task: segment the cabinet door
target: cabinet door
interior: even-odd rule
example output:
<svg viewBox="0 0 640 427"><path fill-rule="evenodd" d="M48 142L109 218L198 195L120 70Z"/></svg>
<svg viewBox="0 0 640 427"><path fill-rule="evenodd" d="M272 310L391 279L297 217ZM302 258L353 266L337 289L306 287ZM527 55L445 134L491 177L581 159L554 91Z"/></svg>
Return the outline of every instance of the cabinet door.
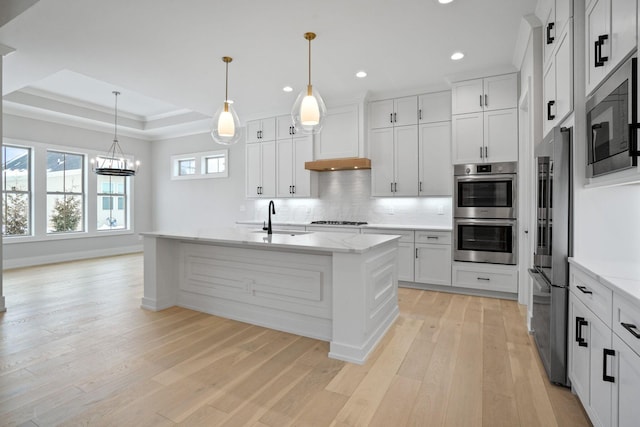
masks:
<svg viewBox="0 0 640 427"><path fill-rule="evenodd" d="M423 244L415 243L415 282L449 286L451 285L451 245L429 244Z"/></svg>
<svg viewBox="0 0 640 427"><path fill-rule="evenodd" d="M610 0L594 0L585 12L585 31L586 37L585 44L586 76L585 74L586 92L588 96L603 79L606 73L606 69L605 65L600 65L596 66L596 44L598 37L606 35L610 38L603 43L601 56L609 57L611 41L609 24L610 20Z"/></svg>
<svg viewBox="0 0 640 427"><path fill-rule="evenodd" d="M393 144L394 132L394 128L385 128L381 129L374 129L370 131L370 137L369 141L370 145L371 169L371 177L372 181L371 188L372 196L393 196L392 187L394 179L393 170L393 163L394 149Z"/></svg>
<svg viewBox="0 0 640 427"><path fill-rule="evenodd" d="M589 322L590 317L586 308L573 294L570 294L569 315L568 327L569 331L569 377L573 388L585 407L589 406L589 389L590 367L590 354L589 341L587 341L588 331L588 324L583 324L584 321ZM586 341L586 346L580 344L580 336Z"/></svg>
<svg viewBox="0 0 640 427"><path fill-rule="evenodd" d="M290 115L284 115L276 117L276 139L281 140L286 139L290 139L294 134L294 129L292 119Z"/></svg>
<svg viewBox="0 0 640 427"><path fill-rule="evenodd" d="M275 197L276 191L276 154L275 141L260 142L262 149L262 159L261 163L262 175L262 186L261 197ZM272 121L275 125L275 120Z"/></svg>
<svg viewBox="0 0 640 427"><path fill-rule="evenodd" d="M451 164L451 122L439 122L420 125L419 131L419 145L418 149L419 161L419 196L452 196L452 188L453 174Z"/></svg>
<svg viewBox="0 0 640 427"><path fill-rule="evenodd" d="M329 109L323 125L322 130L319 134L314 135L315 148L315 159L330 159L348 157L359 157L360 134L359 123L359 106L356 104ZM392 126L388 122L387 126Z"/></svg>
<svg viewBox="0 0 640 427"><path fill-rule="evenodd" d="M491 111L503 109L516 108L518 100L518 83L517 74L508 74L506 75L502 75L490 77L484 79L484 111Z"/></svg>
<svg viewBox="0 0 640 427"><path fill-rule="evenodd" d="M260 122L262 122L262 126L261 141L270 141L276 139L276 121L275 117L273 118L264 119Z"/></svg>
<svg viewBox="0 0 640 427"><path fill-rule="evenodd" d="M418 196L418 126L402 126L394 128L394 196Z"/></svg>
<svg viewBox="0 0 640 427"><path fill-rule="evenodd" d="M412 282L414 281L414 243L403 243L399 243L398 260L398 280Z"/></svg>
<svg viewBox="0 0 640 427"><path fill-rule="evenodd" d="M483 112L458 115L452 115L452 158L454 164L478 163L482 162L484 157L483 144Z"/></svg>
<svg viewBox="0 0 640 427"><path fill-rule="evenodd" d="M260 195L261 178L262 174L261 169L261 161L262 157L260 144L246 144L246 197L251 198L259 197Z"/></svg>
<svg viewBox="0 0 640 427"><path fill-rule="evenodd" d="M246 132L247 143L254 143L260 141L259 137L261 128L261 120L256 120L254 121L248 121L246 125L246 129L247 133Z"/></svg>
<svg viewBox="0 0 640 427"><path fill-rule="evenodd" d="M517 109L503 110L484 112L484 142L485 146L484 161L493 162L518 161L518 142Z"/></svg>
<svg viewBox="0 0 640 427"><path fill-rule="evenodd" d="M555 16L555 2L551 0L551 6L548 11L544 24L542 28L542 34L543 42L542 40L543 52L543 63L547 63L548 60L550 60L552 52L556 45L557 39L555 36L560 29L556 27Z"/></svg>
<svg viewBox="0 0 640 427"><path fill-rule="evenodd" d="M557 122L557 117L555 114L557 101L556 98L556 67L555 58L552 57L547 66L544 72L543 77L543 134L546 135L552 130Z"/></svg>
<svg viewBox="0 0 640 427"><path fill-rule="evenodd" d="M573 72L572 49L573 25L570 21L565 31L561 36L558 42L558 47L554 57L555 63L555 107L556 123L560 123L573 109Z"/></svg>
<svg viewBox="0 0 640 427"><path fill-rule="evenodd" d="M630 347L626 344L615 334L613 336L613 347L616 352L617 366L616 385L614 389L613 401L614 403L613 424L622 427L628 427L637 426L640 419L640 405L638 404L640 395L640 356L633 352Z"/></svg>
<svg viewBox="0 0 640 427"><path fill-rule="evenodd" d="M419 123L428 123L450 121L451 119L451 91L445 91L443 92L439 92L420 95L418 99L418 113Z"/></svg>
<svg viewBox="0 0 640 427"><path fill-rule="evenodd" d="M386 100L376 101L369 103L369 126L373 129L391 127L393 126L393 117L394 101L392 99Z"/></svg>
<svg viewBox="0 0 640 427"><path fill-rule="evenodd" d="M607 70L610 71L618 65L626 55L630 53L636 48L637 2L629 0L611 0L611 45L611 55Z"/></svg>
<svg viewBox="0 0 640 427"><path fill-rule="evenodd" d="M293 197L312 197L311 178L311 171L304 168L305 162L313 160L313 140L311 136L300 138L294 138L293 143L294 149L293 164L292 168L294 177L293 182L294 188Z"/></svg>
<svg viewBox="0 0 640 427"><path fill-rule="evenodd" d="M276 143L276 172L276 197L291 197L293 192L293 172L292 168L293 164L293 143L291 137L286 140L278 140Z"/></svg>
<svg viewBox="0 0 640 427"><path fill-rule="evenodd" d="M483 111L484 102L482 97L483 93L483 79L476 79L461 82L457 82L452 85L452 114L463 114Z"/></svg>
<svg viewBox="0 0 640 427"><path fill-rule="evenodd" d="M568 23L573 15L573 0L555 0L555 27L554 25L555 34L560 35L565 31L567 23ZM558 40L556 37L556 41Z"/></svg>
<svg viewBox="0 0 640 427"><path fill-rule="evenodd" d="M587 342L590 348L590 400L589 405L591 409L591 416L595 419L594 425L611 426L612 406L612 399L614 383L603 380L605 355L604 354L604 349L612 349L612 334L610 329L604 322L594 315L589 312L591 317L587 334ZM613 366L615 363L615 356L607 356L607 360L606 367L608 375L613 375Z"/></svg>
<svg viewBox="0 0 640 427"><path fill-rule="evenodd" d="M414 125L418 123L418 113L417 96L410 96L408 97L398 98L394 100L394 126L399 126Z"/></svg>

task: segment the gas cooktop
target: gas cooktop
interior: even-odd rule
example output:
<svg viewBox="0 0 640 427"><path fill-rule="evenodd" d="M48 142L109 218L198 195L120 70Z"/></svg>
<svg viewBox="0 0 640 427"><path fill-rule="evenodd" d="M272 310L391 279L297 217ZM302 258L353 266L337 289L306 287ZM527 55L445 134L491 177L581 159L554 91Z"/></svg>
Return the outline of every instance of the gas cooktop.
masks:
<svg viewBox="0 0 640 427"><path fill-rule="evenodd" d="M366 225L367 223L368 222L358 221L312 221L311 224L324 225L354 225L352 226Z"/></svg>

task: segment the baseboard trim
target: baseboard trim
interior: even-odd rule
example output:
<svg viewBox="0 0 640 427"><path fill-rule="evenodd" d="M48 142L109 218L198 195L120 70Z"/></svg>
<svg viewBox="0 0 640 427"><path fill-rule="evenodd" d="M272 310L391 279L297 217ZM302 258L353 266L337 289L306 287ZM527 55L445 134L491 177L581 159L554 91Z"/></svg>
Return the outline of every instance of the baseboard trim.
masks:
<svg viewBox="0 0 640 427"><path fill-rule="evenodd" d="M86 259L143 252L143 245L135 245L131 246L119 247L84 251L52 254L43 256L27 257L8 260L3 260L3 270L43 265L64 262Z"/></svg>

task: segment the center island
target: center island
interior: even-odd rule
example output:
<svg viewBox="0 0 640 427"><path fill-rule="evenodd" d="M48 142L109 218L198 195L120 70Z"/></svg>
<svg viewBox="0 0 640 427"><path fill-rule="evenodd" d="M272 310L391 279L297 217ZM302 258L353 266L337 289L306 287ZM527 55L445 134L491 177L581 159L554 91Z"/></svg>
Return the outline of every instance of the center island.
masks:
<svg viewBox="0 0 640 427"><path fill-rule="evenodd" d="M389 235L288 231L279 230L270 235L265 232L238 228L221 228L186 232L155 232L141 233L144 237L144 293L141 308L156 311L176 306L330 342L329 357L359 364L364 362L399 314L397 291L397 257L399 236Z"/></svg>

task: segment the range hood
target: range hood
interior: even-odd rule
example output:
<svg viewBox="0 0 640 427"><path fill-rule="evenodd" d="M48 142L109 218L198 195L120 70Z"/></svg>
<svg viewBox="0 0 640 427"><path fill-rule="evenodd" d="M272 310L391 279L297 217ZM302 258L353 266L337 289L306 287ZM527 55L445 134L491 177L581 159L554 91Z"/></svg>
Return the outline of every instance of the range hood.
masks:
<svg viewBox="0 0 640 427"><path fill-rule="evenodd" d="M348 170L367 169L371 169L371 160L367 158L352 157L350 158L345 158L327 159L305 162L305 169L315 171L323 172L327 171Z"/></svg>

